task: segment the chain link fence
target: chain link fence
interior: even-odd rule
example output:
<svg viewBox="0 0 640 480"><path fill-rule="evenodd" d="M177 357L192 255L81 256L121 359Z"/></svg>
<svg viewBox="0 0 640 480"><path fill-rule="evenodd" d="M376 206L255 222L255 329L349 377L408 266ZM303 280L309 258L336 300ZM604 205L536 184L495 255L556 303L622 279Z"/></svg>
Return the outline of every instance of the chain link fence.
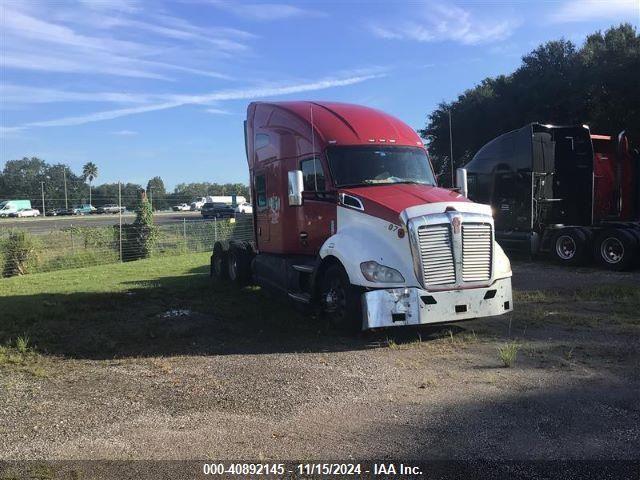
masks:
<svg viewBox="0 0 640 480"><path fill-rule="evenodd" d="M122 223L116 218L113 225L91 225L91 221L79 222L61 222L55 226L48 225L40 227L32 221L27 229L19 227L9 228L0 225L0 276L4 277L121 262L140 258L138 247L131 238L132 224ZM212 251L215 241L233 239L248 241L253 240L253 221L251 215L241 215L234 219L200 219L188 218L155 226L156 235L148 256L152 258L164 256L179 255L187 253Z"/></svg>

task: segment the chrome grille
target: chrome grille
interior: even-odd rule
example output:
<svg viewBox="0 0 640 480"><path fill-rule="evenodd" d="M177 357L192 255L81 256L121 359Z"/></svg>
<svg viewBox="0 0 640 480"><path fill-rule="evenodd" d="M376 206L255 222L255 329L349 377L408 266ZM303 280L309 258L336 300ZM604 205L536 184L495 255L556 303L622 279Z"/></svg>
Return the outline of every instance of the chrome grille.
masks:
<svg viewBox="0 0 640 480"><path fill-rule="evenodd" d="M449 225L431 225L418 228L418 242L425 285L441 285L455 283L456 279L455 268L451 238L451 234Z"/></svg>
<svg viewBox="0 0 640 480"><path fill-rule="evenodd" d="M462 278L464 282L475 282L489 280L491 276L492 250L492 230L490 224L468 224L462 223Z"/></svg>

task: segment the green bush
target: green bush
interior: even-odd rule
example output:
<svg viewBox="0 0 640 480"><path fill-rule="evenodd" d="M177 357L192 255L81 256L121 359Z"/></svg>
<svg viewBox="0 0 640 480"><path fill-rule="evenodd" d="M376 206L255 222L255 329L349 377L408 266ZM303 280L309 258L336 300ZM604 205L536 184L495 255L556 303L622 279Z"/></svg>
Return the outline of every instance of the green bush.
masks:
<svg viewBox="0 0 640 480"><path fill-rule="evenodd" d="M4 260L2 273L4 277L8 277L27 274L38 264L38 251L36 243L30 234L24 231L11 231L7 239L3 242Z"/></svg>
<svg viewBox="0 0 640 480"><path fill-rule="evenodd" d="M153 213L151 205L145 196L142 201L137 213L136 219L133 224L126 224L122 225L122 261L131 261L150 257L157 242L158 238L158 229L153 222Z"/></svg>

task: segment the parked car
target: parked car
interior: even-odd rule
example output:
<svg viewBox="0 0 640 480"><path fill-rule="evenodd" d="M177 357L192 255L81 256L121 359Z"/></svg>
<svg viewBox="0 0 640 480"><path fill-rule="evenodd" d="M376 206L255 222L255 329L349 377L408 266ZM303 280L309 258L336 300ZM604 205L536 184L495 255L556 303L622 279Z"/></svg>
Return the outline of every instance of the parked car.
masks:
<svg viewBox="0 0 640 480"><path fill-rule="evenodd" d="M55 209L51 209L46 211L46 216L60 216L69 215L71 214L69 210L70 209L61 208L57 208Z"/></svg>
<svg viewBox="0 0 640 480"><path fill-rule="evenodd" d="M190 205L186 203L181 203L183 204L176 205L172 207L172 210L175 211L187 211L191 210L191 206Z"/></svg>
<svg viewBox="0 0 640 480"><path fill-rule="evenodd" d="M124 213L125 209L124 205L123 207L116 205L118 204L107 204L97 208L95 213L102 214L113 214Z"/></svg>
<svg viewBox="0 0 640 480"><path fill-rule="evenodd" d="M23 208L15 212L9 214L9 217L19 217L17 218L26 217L35 217L40 216L40 212L38 209L30 208Z"/></svg>
<svg viewBox="0 0 640 480"><path fill-rule="evenodd" d="M89 204L82 204L80 205L75 206L71 209L73 215L82 215L91 214L95 212L96 208Z"/></svg>
<svg viewBox="0 0 640 480"><path fill-rule="evenodd" d="M235 212L234 208L230 205L223 203L206 203L202 206L201 213L204 218L209 218L213 217L218 218L232 218L235 216Z"/></svg>
<svg viewBox="0 0 640 480"><path fill-rule="evenodd" d="M251 214L253 213L253 209L251 204L247 202L245 202L240 204L235 208L235 212L241 214Z"/></svg>

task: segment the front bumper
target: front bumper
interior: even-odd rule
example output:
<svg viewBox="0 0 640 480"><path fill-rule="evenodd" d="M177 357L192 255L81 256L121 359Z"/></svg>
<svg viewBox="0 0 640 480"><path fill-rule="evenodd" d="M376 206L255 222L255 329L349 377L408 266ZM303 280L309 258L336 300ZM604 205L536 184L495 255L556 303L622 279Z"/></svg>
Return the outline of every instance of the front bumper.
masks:
<svg viewBox="0 0 640 480"><path fill-rule="evenodd" d="M375 290L367 292L362 295L363 312L363 330L404 325L414 325L450 322L475 318L500 315L513 310L511 278L503 278L495 281L490 287L431 292L414 287L410 288L399 288Z"/></svg>

